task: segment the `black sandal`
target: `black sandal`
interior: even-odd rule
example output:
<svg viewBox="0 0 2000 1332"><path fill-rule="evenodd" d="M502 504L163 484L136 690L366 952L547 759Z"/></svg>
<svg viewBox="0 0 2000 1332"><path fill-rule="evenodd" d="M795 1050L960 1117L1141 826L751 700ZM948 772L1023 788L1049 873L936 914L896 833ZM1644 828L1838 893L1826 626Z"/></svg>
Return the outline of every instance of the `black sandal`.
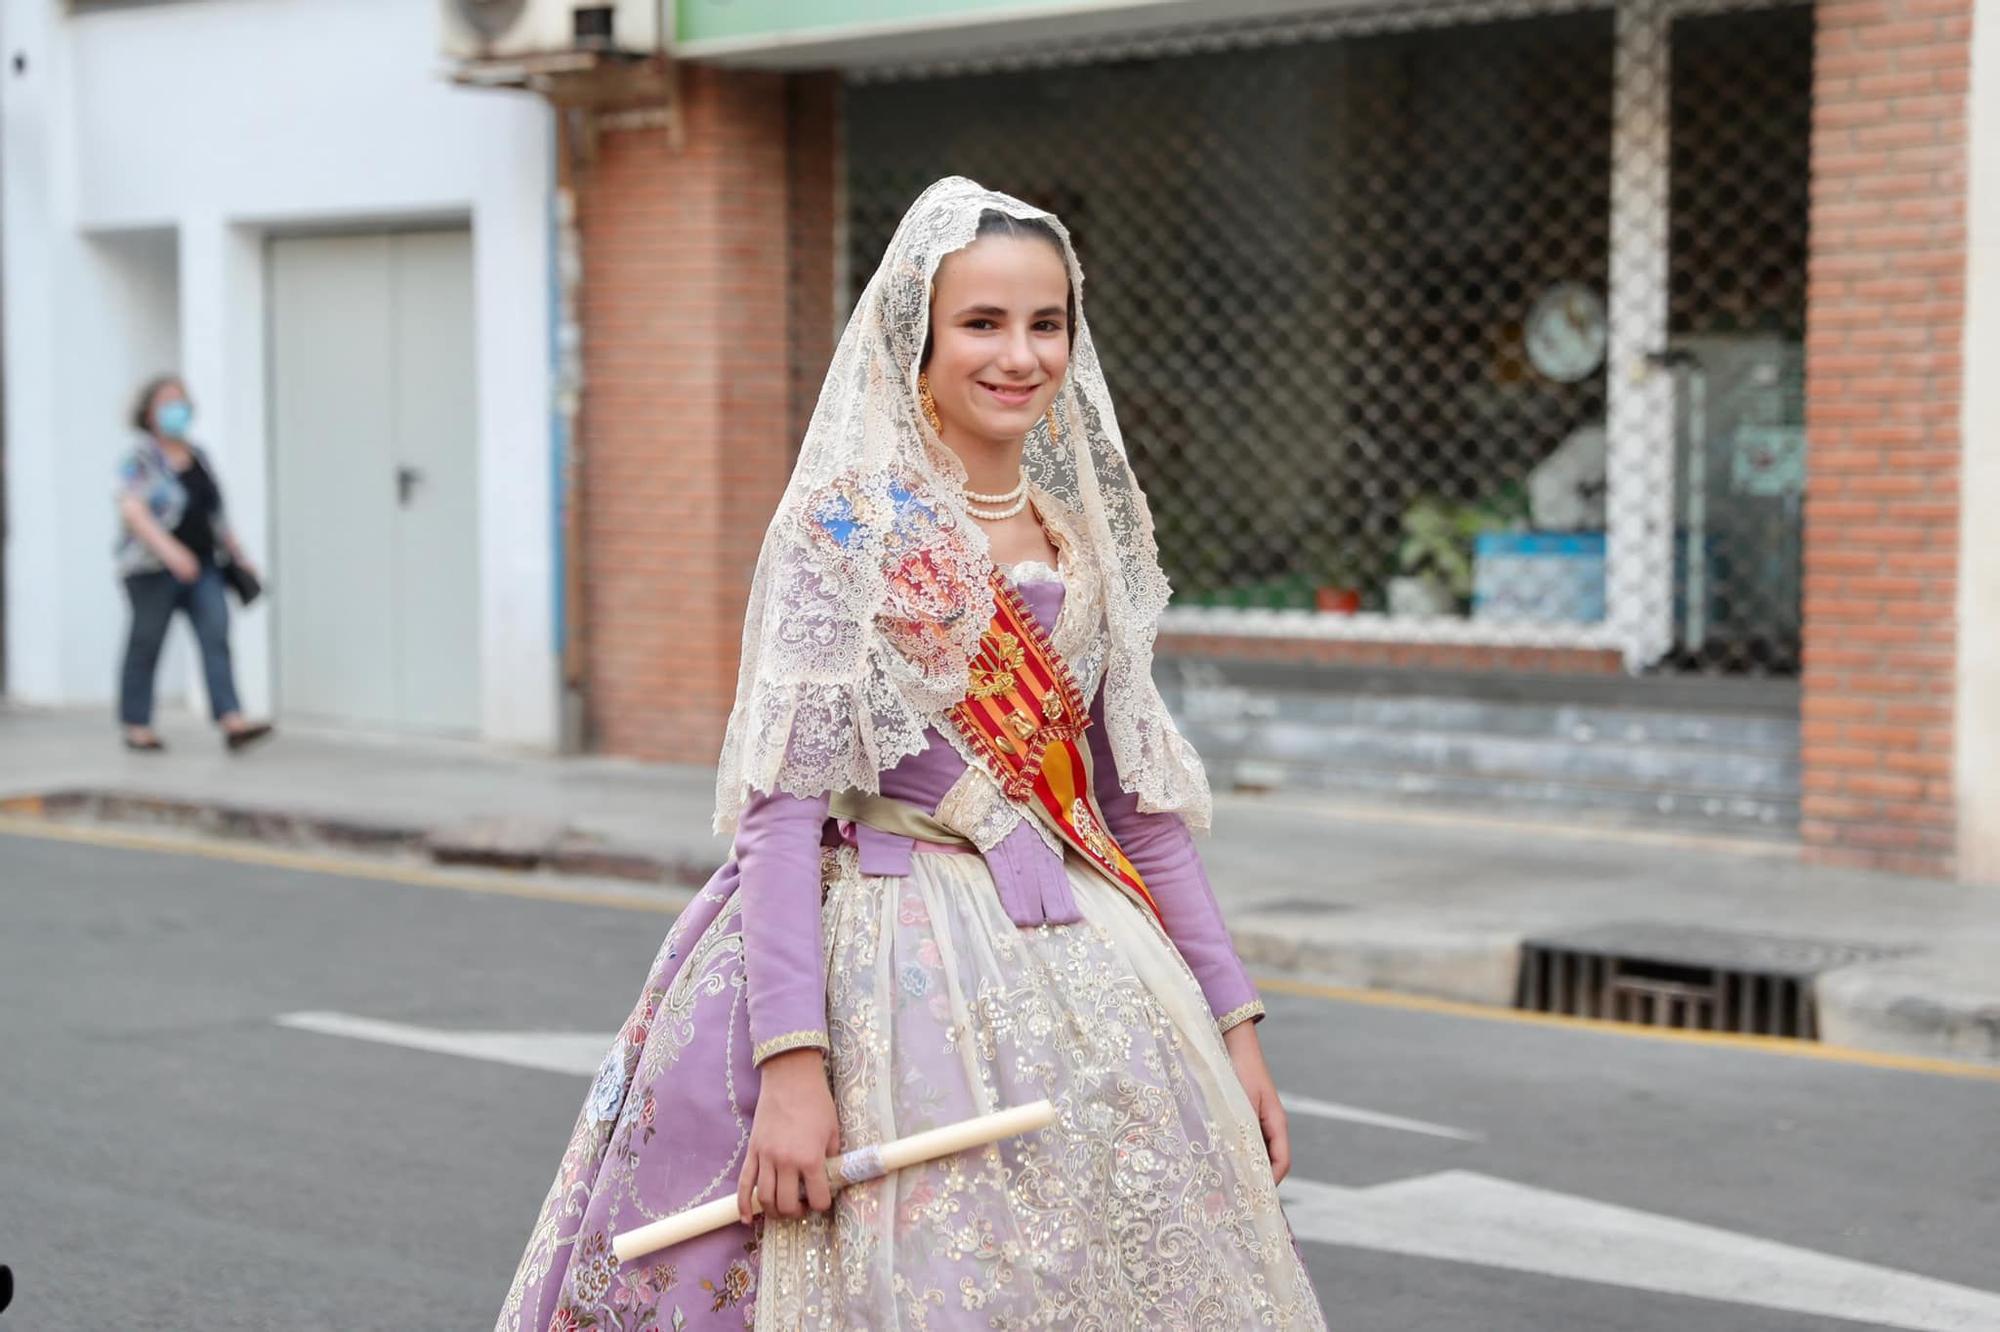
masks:
<svg viewBox="0 0 2000 1332"><path fill-rule="evenodd" d="M126 749L136 752L163 752L167 748L163 741L156 737L145 740L139 740L128 735L123 738Z"/></svg>
<svg viewBox="0 0 2000 1332"><path fill-rule="evenodd" d="M229 752L236 752L270 736L274 732L270 723L255 723L234 731L225 733L224 743Z"/></svg>

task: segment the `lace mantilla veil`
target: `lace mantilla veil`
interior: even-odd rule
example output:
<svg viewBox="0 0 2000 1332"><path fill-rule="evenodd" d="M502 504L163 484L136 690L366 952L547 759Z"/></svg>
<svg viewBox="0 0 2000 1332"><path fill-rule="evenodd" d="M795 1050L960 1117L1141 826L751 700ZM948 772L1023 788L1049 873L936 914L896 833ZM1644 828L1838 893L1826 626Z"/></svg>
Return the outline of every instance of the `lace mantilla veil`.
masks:
<svg viewBox="0 0 2000 1332"><path fill-rule="evenodd" d="M923 423L915 389L928 326L932 281L943 257L972 243L985 210L1048 222L1060 239L1078 309L1070 367L1054 406L1058 429L1037 425L1024 450L1024 468L1040 503L1081 537L1070 557L1091 559L1102 583L1106 614L1105 717L1122 779L1145 811L1176 812L1198 829L1208 825L1211 797L1199 758L1177 730L1150 675L1157 620L1169 598L1147 503L1133 476L1082 308L1082 274L1067 232L1053 215L953 176L929 186L905 215L839 341L794 471L763 541L746 613L738 685L719 760L715 829L727 833L753 791L811 796L844 788L879 791L879 773L925 747L925 731L965 696L970 660L992 615L988 540L964 510L962 465Z"/></svg>

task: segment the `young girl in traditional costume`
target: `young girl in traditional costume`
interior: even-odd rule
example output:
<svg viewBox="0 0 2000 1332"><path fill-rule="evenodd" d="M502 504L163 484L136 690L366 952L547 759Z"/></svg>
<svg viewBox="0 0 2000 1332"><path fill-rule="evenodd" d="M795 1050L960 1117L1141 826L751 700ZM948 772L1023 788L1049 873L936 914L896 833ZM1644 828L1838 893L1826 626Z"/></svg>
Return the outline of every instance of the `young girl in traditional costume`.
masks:
<svg viewBox="0 0 2000 1332"><path fill-rule="evenodd" d="M719 762L717 828L734 830L734 856L676 921L590 1092L499 1319L502 1332L583 1329L1320 1328L1324 1323L1275 1194L1290 1161L1284 1117L1255 1034L1263 1009L1231 944L1188 832L1209 822L1207 781L1151 681L1151 644L1169 591L1079 301L1081 274L1061 223L1020 201L953 177L927 189L903 220L840 341L792 478L764 540L746 616L738 691ZM823 1158L1045 1097L1059 1112L1050 1128L828 1195ZM746 1222L754 1195L765 1216L621 1265L610 1253L613 1236L734 1190Z"/></svg>

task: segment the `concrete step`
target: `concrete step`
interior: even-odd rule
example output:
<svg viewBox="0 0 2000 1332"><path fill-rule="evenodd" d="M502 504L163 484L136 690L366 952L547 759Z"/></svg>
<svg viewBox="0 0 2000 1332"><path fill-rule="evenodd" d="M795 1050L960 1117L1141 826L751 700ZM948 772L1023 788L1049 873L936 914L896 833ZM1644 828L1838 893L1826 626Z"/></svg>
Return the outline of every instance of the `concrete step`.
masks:
<svg viewBox="0 0 2000 1332"><path fill-rule="evenodd" d="M1283 718L1258 725L1207 727L1190 721L1190 735L1203 753L1223 752L1238 760L1269 761L1292 766L1326 765L1496 779L1534 779L1755 796L1796 793L1799 779L1797 748L1745 750L1716 746L1516 736L1502 733L1340 725L1310 725Z"/></svg>
<svg viewBox="0 0 2000 1332"><path fill-rule="evenodd" d="M1795 717L1595 705L1500 701L1437 696L1392 696L1223 686L1170 689L1178 713L1204 721L1284 722L1303 726L1373 728L1400 732L1409 730L1546 739L1578 744L1698 746L1732 751L1796 754L1800 727Z"/></svg>
<svg viewBox="0 0 2000 1332"><path fill-rule="evenodd" d="M1718 836L1788 840L1796 835L1800 804L1796 793L1763 795L1538 778L1386 769L1322 762L1294 764L1211 756L1217 750L1191 735L1208 760L1212 782L1219 789L1274 789L1312 792L1373 802L1419 802L1425 805L1488 814L1513 812L1536 819L1559 817L1614 826L1673 829Z"/></svg>
<svg viewBox="0 0 2000 1332"><path fill-rule="evenodd" d="M1418 800L1458 808L1516 809L1546 818L1552 813L1731 835L1794 836L1800 804L1799 724L1786 706L1649 706L1608 698L1480 697L1464 692L1397 692L1381 686L1347 689L1180 674L1165 689L1169 702L1221 787L1297 789L1369 799Z"/></svg>

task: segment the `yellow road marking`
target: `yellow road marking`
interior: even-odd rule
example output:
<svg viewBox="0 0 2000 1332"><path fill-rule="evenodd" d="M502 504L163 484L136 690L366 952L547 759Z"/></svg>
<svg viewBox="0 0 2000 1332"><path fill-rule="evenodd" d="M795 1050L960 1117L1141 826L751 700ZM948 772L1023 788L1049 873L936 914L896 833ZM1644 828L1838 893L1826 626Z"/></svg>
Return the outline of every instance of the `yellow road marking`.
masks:
<svg viewBox="0 0 2000 1332"><path fill-rule="evenodd" d="M1302 997L1481 1020L1586 1030L1624 1037L1745 1050L1898 1071L1926 1073L2000 1082L2000 1067L1932 1057L1899 1054L1765 1036L1652 1027L1564 1015L1541 1013L1388 991L1323 984L1286 977L1258 976L1255 982L1261 989Z"/></svg>
<svg viewBox="0 0 2000 1332"><path fill-rule="evenodd" d="M629 893L608 892L545 882L373 862L360 858L53 822L47 820L0 815L0 834L190 856L448 890L659 913L677 913L688 899L687 889L635 888ZM2000 1067L1768 1037L1648 1027L1370 989L1323 984L1286 977L1260 976L1255 981L1263 990L1300 997L1487 1021L1587 1030L1620 1037L1734 1049L1880 1069L2000 1082Z"/></svg>
<svg viewBox="0 0 2000 1332"><path fill-rule="evenodd" d="M647 912L676 913L687 903L690 892L677 886L635 887L628 894L568 886L543 880L504 878L496 875L386 863L369 859L188 837L111 829L0 815L0 833L32 838L199 857L346 877L544 901L611 907Z"/></svg>

